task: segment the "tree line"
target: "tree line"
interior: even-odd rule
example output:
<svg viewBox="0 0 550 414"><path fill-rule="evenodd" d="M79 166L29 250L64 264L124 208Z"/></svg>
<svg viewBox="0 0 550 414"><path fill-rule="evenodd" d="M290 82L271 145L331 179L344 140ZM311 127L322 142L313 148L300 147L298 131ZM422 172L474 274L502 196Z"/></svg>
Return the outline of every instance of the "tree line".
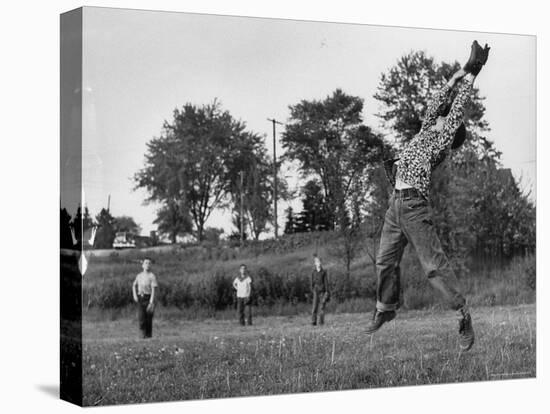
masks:
<svg viewBox="0 0 550 414"><path fill-rule="evenodd" d="M302 210L296 214L291 208L286 211L285 233L333 230L343 234L343 252L349 267L358 243L366 237L374 238L379 233L390 189L381 168L381 161L393 156L418 133L429 100L460 66L458 62L438 64L421 50L403 56L387 71L382 73L374 97L379 103L380 132L365 124L363 117L364 100L338 89L322 100L304 100L289 106L289 117L281 137L284 154L280 162L296 163L304 183L300 190ZM203 240L205 222L214 209L231 209L237 229L243 222L246 233L256 239L272 224L273 166L261 137L247 130L244 122L236 120L215 101L212 105L198 106L189 103L174 111L172 122L165 122L162 134L148 144L144 167L135 176L136 188L145 188L149 194L148 201L159 202L163 207L156 218L159 229L175 240L178 235L193 232L199 241ZM501 167L500 154L486 135L489 130L483 99L475 87L466 112L467 141L460 150L454 152L435 173L432 203L437 227L444 245L458 265L462 265L474 254L509 256L533 250L535 245L535 207L509 171ZM278 182L287 190L284 178L279 177ZM282 199L289 196L288 191L281 191ZM241 217L241 195L244 208ZM374 261L374 246L370 252Z"/></svg>
<svg viewBox="0 0 550 414"><path fill-rule="evenodd" d="M73 234L77 241L82 239L82 230L88 229L94 226L98 227L93 247L101 249L111 249L117 232L126 232L139 235L142 230L132 217L123 215L124 216L113 217L107 209L103 208L94 218L91 214L87 206L82 207L78 206L74 216L69 213L66 208L61 208L60 213L60 248L73 249Z"/></svg>
<svg viewBox="0 0 550 414"><path fill-rule="evenodd" d="M460 66L458 62L438 63L421 51L413 51L401 57L394 66L381 74L374 96L380 109L376 116L381 123L377 131L366 124L363 118L364 100L338 89L321 100L305 100L289 105L289 117L281 137L284 153L275 167L267 151L264 137L247 129L245 122L235 119L217 100L201 106L188 103L174 110L170 121L165 121L160 134L148 143L143 167L133 177L135 188L145 189L148 195L146 202L160 205L155 222L159 232L175 243L178 237L191 234L201 243L208 236L207 221L214 210L230 211L235 231L230 237L238 237L241 224L247 238L257 239L273 225L273 170L286 163L297 165L301 180L300 197L303 209L297 213L290 208L285 212L285 233L335 230L342 238L340 253L348 270L359 248L366 249L374 264L376 245L391 188L384 175L382 161L398 154L400 149L418 133L429 100ZM436 171L433 180L432 202L435 223L444 246L459 269L465 269L473 256L506 257L535 251L535 206L509 171L502 168L499 152L487 137L489 125L485 117L484 99L475 87L466 112L467 141L459 150L453 152ZM292 198L284 177L279 174L277 181L280 201ZM372 246L366 244L366 240L372 240Z"/></svg>

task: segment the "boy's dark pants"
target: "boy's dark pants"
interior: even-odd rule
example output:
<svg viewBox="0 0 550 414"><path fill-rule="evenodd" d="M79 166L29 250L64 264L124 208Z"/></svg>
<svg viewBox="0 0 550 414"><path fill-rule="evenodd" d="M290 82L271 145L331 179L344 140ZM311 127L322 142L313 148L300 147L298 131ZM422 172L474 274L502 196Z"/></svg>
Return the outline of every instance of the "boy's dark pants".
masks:
<svg viewBox="0 0 550 414"><path fill-rule="evenodd" d="M138 295L138 318L139 328L142 334L142 338L152 338L152 328L153 312L147 312L147 308L150 300L151 295Z"/></svg>
<svg viewBox="0 0 550 414"><path fill-rule="evenodd" d="M241 298L237 297L237 312L239 319L240 324L244 326L245 324L245 313L246 315L246 322L248 325L252 325L252 316L251 309L250 298Z"/></svg>
<svg viewBox="0 0 550 414"><path fill-rule="evenodd" d="M389 207L386 213L376 263L378 277L377 290L377 309L381 311L395 310L399 307L400 281L400 270L399 265L405 247L410 241L418 256L423 270L434 288L441 292L449 307L456 310L464 306L465 300L459 291L457 279L442 248L434 226L427 200L419 194L410 194L406 196L396 191L389 200Z"/></svg>
<svg viewBox="0 0 550 414"><path fill-rule="evenodd" d="M326 302L326 292L316 291L318 290L313 290L312 313L312 324L324 324L324 314Z"/></svg>

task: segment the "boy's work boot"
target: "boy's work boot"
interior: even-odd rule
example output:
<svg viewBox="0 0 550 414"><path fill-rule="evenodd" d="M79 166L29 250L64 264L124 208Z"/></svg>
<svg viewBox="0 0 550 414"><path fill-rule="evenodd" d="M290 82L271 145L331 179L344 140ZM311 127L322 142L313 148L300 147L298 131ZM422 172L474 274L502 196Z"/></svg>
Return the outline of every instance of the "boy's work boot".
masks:
<svg viewBox="0 0 550 414"><path fill-rule="evenodd" d="M383 324L390 321L394 319L396 315L396 311L383 311L375 310L372 321L367 328L366 333L371 334L378 330Z"/></svg>
<svg viewBox="0 0 550 414"><path fill-rule="evenodd" d="M457 311L457 313L459 320L459 345L461 351L468 351L473 346L475 337L470 314L466 307L463 307Z"/></svg>

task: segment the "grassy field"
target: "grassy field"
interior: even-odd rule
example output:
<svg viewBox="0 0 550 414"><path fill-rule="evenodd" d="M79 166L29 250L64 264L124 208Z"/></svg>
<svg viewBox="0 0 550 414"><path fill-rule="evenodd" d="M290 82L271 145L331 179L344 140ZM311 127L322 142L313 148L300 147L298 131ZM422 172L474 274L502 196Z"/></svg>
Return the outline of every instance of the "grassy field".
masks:
<svg viewBox="0 0 550 414"><path fill-rule="evenodd" d="M322 327L310 327L307 313L284 317L257 317L252 327L239 327L234 320L208 319L201 321L176 318L160 312L154 323L154 338L147 340L137 339L137 324L133 316L121 317L113 321L85 321L84 326L83 367L85 405L97 405L308 392L364 388L525 378L536 376L535 349L536 341L535 304L500 307L479 307L472 311L477 338L474 348L469 353L459 354L457 342L457 324L454 313L431 310L401 312L398 317L373 336L364 335L364 328L370 315L363 313L327 315L327 324Z"/></svg>

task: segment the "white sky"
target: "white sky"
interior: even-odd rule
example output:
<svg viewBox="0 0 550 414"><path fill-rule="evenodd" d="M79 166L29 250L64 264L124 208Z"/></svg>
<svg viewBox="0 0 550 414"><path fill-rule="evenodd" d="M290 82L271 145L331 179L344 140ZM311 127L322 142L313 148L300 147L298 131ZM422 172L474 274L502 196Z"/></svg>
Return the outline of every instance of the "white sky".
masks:
<svg viewBox="0 0 550 414"><path fill-rule="evenodd" d="M377 130L380 120L373 115L378 111L378 104L373 98L381 74L396 63L397 59L412 50L424 50L438 61L467 61L471 42L475 39L491 46L490 60L476 80L481 95L485 96L486 116L492 130L488 135L502 153L503 166L512 168L516 177L522 177L523 186L532 190L532 198L536 199L535 49L535 37L514 35L415 29L375 26L199 15L175 13L93 8L86 8L84 13L83 184L87 204L94 216L106 203L110 193L112 215L132 215L146 232L153 230L156 206L144 206L145 191L132 191L131 176L143 166L146 142L160 134L164 120L171 120L173 109L186 103L205 104L217 98L233 116L246 122L249 130L266 135L266 142L271 148L271 125L265 118L273 117L284 122L289 117L288 106L304 99L321 99L341 87L345 92L365 99L364 122ZM206 225L232 231L227 215L215 213ZM283 205L279 205L280 225L284 224Z"/></svg>

